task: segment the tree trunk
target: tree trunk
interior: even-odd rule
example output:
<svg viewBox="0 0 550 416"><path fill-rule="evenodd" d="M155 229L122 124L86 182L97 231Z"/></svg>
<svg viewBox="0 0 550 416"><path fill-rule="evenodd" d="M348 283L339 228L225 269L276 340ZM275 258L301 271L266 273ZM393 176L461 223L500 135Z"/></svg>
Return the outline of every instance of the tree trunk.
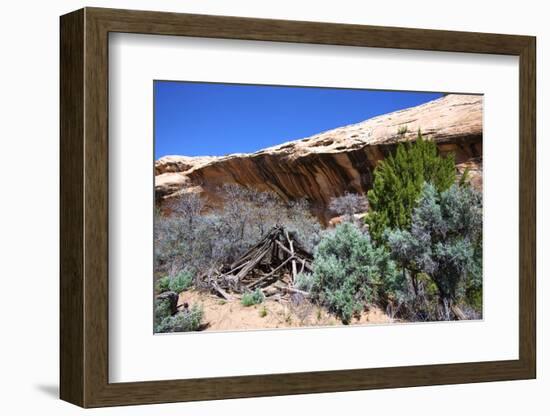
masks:
<svg viewBox="0 0 550 416"><path fill-rule="evenodd" d="M411 271L410 273L411 277L411 281L415 297L416 296L418 296L418 276L417 278L418 272L414 271Z"/></svg>

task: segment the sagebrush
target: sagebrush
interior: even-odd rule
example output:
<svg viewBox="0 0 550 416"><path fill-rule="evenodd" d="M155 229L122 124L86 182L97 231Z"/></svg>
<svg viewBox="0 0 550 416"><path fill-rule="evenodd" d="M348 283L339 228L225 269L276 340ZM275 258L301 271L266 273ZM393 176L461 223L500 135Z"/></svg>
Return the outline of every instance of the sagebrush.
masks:
<svg viewBox="0 0 550 416"><path fill-rule="evenodd" d="M166 332L186 332L199 330L201 327L204 314L203 308L199 305L193 305L192 307L176 313L177 314L164 316L156 325L155 332L161 333Z"/></svg>
<svg viewBox="0 0 550 416"><path fill-rule="evenodd" d="M318 221L310 212L308 202L304 200L285 202L274 193L258 191L231 184L223 186L221 191L224 201L222 208L206 211L204 202L196 194L186 194L173 201L171 205L171 212L167 214L157 211L155 222L155 272L175 276L183 269L199 274L221 265L230 263L259 241L273 226L278 225L293 233L305 249L312 251L319 239L321 227Z"/></svg>
<svg viewBox="0 0 550 416"><path fill-rule="evenodd" d="M366 304L375 302L380 292L379 285L385 285L389 288L398 277L394 262L390 258L384 247L376 247L372 242L368 234L360 230L356 225L347 222L337 226L334 231L327 232L315 251L314 272L314 280L311 291L314 299L326 306L346 323L350 322L354 314L360 313Z"/></svg>
<svg viewBox="0 0 550 416"><path fill-rule="evenodd" d="M258 304L261 304L265 299L265 297L261 289L256 289L255 291L246 293L242 295L241 304L244 306L250 306Z"/></svg>
<svg viewBox="0 0 550 416"><path fill-rule="evenodd" d="M474 308L479 308L482 278L482 197L480 192L469 186L454 185L442 192L438 192L435 186L429 183L424 185L423 191L417 207L413 210L411 229L387 231L387 240L393 256L405 269L414 263L414 273L422 272L429 277L437 289L442 310L440 319L450 319L452 305L465 300Z"/></svg>

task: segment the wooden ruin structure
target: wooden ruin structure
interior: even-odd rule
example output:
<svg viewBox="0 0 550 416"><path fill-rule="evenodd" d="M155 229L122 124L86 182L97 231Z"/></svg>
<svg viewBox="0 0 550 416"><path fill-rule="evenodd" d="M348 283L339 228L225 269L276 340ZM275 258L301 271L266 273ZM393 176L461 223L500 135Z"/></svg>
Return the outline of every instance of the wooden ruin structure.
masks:
<svg viewBox="0 0 550 416"><path fill-rule="evenodd" d="M201 279L204 286L209 287L219 295L228 300L232 299L231 293L241 294L260 289L267 295L271 295L277 292L288 293L299 293L306 296L309 294L294 287L297 275L304 272L311 272L313 256L299 244L294 233L289 232L280 226L275 226L255 245L239 258L231 264L202 276Z"/></svg>

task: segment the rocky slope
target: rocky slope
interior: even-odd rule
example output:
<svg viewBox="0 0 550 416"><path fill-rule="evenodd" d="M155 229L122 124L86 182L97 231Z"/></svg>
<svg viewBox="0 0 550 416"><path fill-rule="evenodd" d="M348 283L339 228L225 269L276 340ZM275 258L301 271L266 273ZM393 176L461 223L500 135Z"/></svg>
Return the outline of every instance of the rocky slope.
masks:
<svg viewBox="0 0 550 416"><path fill-rule="evenodd" d="M379 161L395 149L396 144L400 141L415 140L419 128L425 137L435 140L442 154L455 152L458 173L468 166L475 186L482 187L482 97L474 95L460 95L452 94L419 106L383 115L355 124L334 129L306 138L289 142L250 154L236 154L220 157L201 157L167 156L155 162L155 192L157 204L164 205L165 201L187 192L198 192L214 205L220 201L217 195L219 186L226 183L234 183L264 191L273 191L285 200L306 197L311 202L313 212L325 223L330 217L327 206L331 198L347 192L363 193L371 188L374 169Z"/></svg>

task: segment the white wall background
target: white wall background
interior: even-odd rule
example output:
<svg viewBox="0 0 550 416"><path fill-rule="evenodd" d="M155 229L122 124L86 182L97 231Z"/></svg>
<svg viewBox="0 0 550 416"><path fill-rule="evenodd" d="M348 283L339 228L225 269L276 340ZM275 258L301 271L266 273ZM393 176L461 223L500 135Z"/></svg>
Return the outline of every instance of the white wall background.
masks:
<svg viewBox="0 0 550 416"><path fill-rule="evenodd" d="M82 1L54 0L46 2L21 0L3 4L0 20L2 60L0 64L1 147L0 158L2 201L0 205L0 256L2 340L0 344L0 408L3 414L27 414L33 413L64 415L79 414L83 410L58 400L58 120L59 55L58 16L83 6L96 6L287 19L536 35L538 39L538 224L538 301L539 359L538 380L344 393L117 408L87 411L88 414L119 415L208 414L243 415L307 414L326 415L343 413L465 416L469 414L544 414L550 407L550 363L544 354L550 332L542 330L549 312L542 302L550 297L550 285L544 282L550 262L544 256L545 244L550 237L549 221L544 221L543 211L550 209L548 195L543 188L550 171L542 165L550 159L550 145L543 140L546 104L550 99L550 84L546 75L550 69L546 62L550 54L550 34L544 2L532 0L519 2L464 0L457 2L425 1L393 1L377 2L306 0L227 1L205 0L158 0Z"/></svg>

